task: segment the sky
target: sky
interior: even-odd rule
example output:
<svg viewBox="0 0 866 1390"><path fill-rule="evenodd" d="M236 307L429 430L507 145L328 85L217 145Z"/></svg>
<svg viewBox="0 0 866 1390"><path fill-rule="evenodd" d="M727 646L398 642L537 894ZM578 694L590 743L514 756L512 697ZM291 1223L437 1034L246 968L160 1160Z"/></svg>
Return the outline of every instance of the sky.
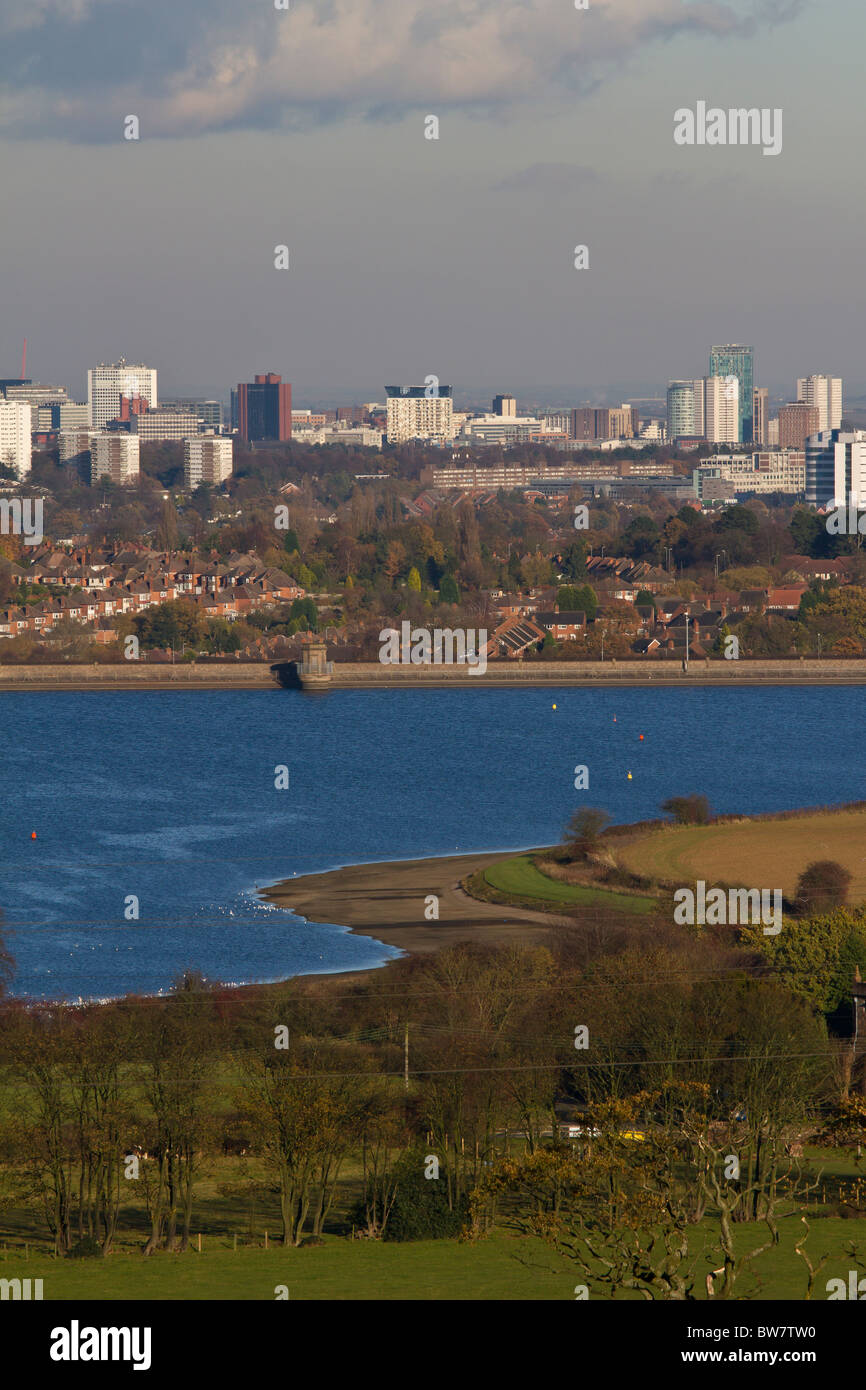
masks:
<svg viewBox="0 0 866 1390"><path fill-rule="evenodd" d="M846 400L866 392L863 339L862 61L866 45L866 5L851 0L591 0L583 11L571 0L285 0L85 0L0 0L0 376L18 376L23 338L28 338L28 375L84 398L87 367L122 356L159 368L161 395L202 394L227 399L231 385L270 369L292 382L296 406L384 399L384 384L421 383L434 374L465 403L509 391L521 401L565 405L660 393L669 379L704 375L712 343L746 342L756 347L756 383L791 397L797 376L826 371L846 379ZM677 146L675 111L713 106L782 109L783 148L775 158L755 146ZM588 246L589 266L575 270L575 246ZM275 269L277 246L289 247L289 269ZM439 119L438 140L424 138L429 116ZM139 140L125 139L129 115L138 120Z"/></svg>

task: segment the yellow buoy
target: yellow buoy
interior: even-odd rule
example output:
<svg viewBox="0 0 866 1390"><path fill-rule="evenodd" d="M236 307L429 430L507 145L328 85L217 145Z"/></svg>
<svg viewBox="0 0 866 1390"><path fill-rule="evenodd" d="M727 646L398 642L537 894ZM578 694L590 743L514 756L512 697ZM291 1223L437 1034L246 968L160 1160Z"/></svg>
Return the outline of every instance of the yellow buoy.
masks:
<svg viewBox="0 0 866 1390"><path fill-rule="evenodd" d="M553 711L557 709L557 705L553 703L552 707Z"/></svg>
<svg viewBox="0 0 866 1390"><path fill-rule="evenodd" d="M632 780L632 773L629 771L627 775L628 780Z"/></svg>

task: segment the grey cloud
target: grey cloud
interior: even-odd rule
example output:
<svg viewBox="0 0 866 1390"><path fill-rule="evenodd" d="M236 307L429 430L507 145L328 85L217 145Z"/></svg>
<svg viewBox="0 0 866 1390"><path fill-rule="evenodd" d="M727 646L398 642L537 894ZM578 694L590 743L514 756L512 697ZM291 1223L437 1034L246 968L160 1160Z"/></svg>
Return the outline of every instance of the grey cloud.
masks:
<svg viewBox="0 0 866 1390"><path fill-rule="evenodd" d="M576 11L562 0L294 0L289 11L276 11L268 0L59 0L0 0L0 133L15 137L45 136L86 142L116 140L125 114L139 115L144 137L182 137L229 129L297 129L345 118L386 119L410 110L498 112L592 87L613 66L627 59L636 46L688 31L719 37L746 31L760 21L778 22L798 8L797 0L746 0L746 9L723 0L592 0L589 11Z"/></svg>

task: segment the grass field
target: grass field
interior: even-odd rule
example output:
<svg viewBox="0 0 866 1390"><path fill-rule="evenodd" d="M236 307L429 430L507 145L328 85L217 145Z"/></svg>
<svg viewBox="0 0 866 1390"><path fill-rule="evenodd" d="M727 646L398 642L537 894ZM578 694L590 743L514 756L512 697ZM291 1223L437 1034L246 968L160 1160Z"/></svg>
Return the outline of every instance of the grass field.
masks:
<svg viewBox="0 0 866 1390"><path fill-rule="evenodd" d="M545 903L607 907L613 910L637 913L652 911L657 904L654 898L570 884L549 878L540 872L528 854L494 863L484 871L484 878L491 887L510 896Z"/></svg>
<svg viewBox="0 0 866 1390"><path fill-rule="evenodd" d="M82 1261L31 1255L31 1259L0 1253L0 1279L42 1278L44 1300L275 1300L277 1285L287 1286L290 1300L574 1300L574 1286L582 1281L574 1265L537 1240L498 1231L475 1243L450 1240L392 1244L327 1237L322 1245L300 1249L250 1248L233 1253L221 1240L205 1241L202 1253L145 1257L126 1254ZM782 1220L780 1244L755 1264L760 1284L744 1278L743 1294L751 1287L758 1299L803 1300L806 1287L805 1266L793 1248L805 1229L797 1217ZM813 1263L828 1255L817 1281L814 1298L825 1299L827 1279L845 1278L855 1265L845 1248L852 1240L866 1253L866 1220L812 1219L807 1248ZM707 1228L702 1225L691 1229L689 1265L698 1275L699 1297L705 1297L704 1278L713 1261L705 1247ZM766 1226L737 1228L737 1246L744 1251L764 1242ZM589 1281L590 1297L607 1297L605 1289Z"/></svg>
<svg viewBox="0 0 866 1390"><path fill-rule="evenodd" d="M838 861L852 873L849 902L856 905L866 901L866 809L835 812L821 812L782 820L760 819L696 827L663 828L610 844L621 868L659 880L686 883L701 878L706 881L757 887L779 888L792 897L800 874L813 860L828 859Z"/></svg>

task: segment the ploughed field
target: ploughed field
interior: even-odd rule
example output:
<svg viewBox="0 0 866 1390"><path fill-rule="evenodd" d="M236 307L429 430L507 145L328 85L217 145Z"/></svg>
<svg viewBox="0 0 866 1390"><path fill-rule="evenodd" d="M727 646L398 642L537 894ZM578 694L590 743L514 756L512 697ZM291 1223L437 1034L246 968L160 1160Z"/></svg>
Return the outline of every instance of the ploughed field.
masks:
<svg viewBox="0 0 866 1390"><path fill-rule="evenodd" d="M803 815L776 819L759 818L702 826L672 826L638 833L631 839L616 839L609 843L620 868L660 881L684 884L701 879L733 886L781 888L787 896L793 896L798 877L810 862L830 859L843 865L853 876L847 900L854 906L866 901L866 807L847 810L808 812Z"/></svg>

